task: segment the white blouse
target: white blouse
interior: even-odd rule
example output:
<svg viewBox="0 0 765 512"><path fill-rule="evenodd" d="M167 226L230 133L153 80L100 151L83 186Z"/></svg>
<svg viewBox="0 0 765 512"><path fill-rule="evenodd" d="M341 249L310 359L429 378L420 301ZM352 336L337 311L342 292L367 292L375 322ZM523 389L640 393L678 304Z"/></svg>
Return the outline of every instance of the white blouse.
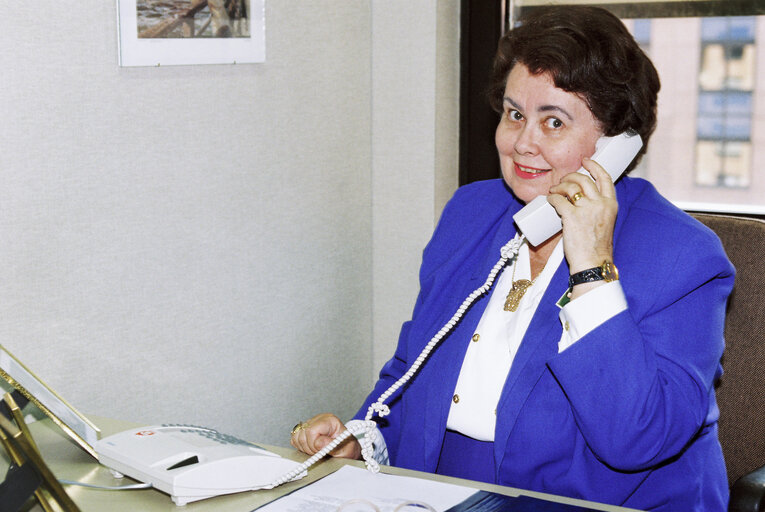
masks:
<svg viewBox="0 0 765 512"><path fill-rule="evenodd" d="M557 244L544 268L523 296L515 312L504 311L504 303L514 280L530 279L530 260L528 247L525 243L513 263L505 268L496 283L486 308L468 346L455 390L447 422L447 428L481 441L493 441L496 422L496 408L506 379L523 337L546 290L564 257L562 240ZM559 318L564 328L558 347L560 353L586 334L609 318L626 309L627 305L620 283L615 281L592 290L561 308Z"/></svg>

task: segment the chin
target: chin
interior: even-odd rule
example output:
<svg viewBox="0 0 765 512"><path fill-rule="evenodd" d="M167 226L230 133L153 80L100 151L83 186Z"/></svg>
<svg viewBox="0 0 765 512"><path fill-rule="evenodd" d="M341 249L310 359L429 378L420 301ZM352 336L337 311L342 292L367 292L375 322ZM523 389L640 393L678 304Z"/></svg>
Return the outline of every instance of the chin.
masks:
<svg viewBox="0 0 765 512"><path fill-rule="evenodd" d="M520 184L506 179L504 181L516 199L525 204L530 202L537 197L541 195L546 195L548 188L543 190L539 188L530 189L524 182Z"/></svg>

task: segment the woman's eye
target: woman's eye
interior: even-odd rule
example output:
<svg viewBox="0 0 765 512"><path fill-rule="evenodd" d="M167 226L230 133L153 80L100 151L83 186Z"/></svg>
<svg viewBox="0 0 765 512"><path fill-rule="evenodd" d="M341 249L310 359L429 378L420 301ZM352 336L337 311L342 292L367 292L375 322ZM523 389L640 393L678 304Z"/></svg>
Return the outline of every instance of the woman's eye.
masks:
<svg viewBox="0 0 765 512"><path fill-rule="evenodd" d="M507 112L507 117L511 120L515 121L519 121L523 120L523 116L518 110L514 109L509 109Z"/></svg>
<svg viewBox="0 0 765 512"><path fill-rule="evenodd" d="M560 128L563 126L563 122L556 118L552 117L545 120L545 126L549 128L556 129Z"/></svg>

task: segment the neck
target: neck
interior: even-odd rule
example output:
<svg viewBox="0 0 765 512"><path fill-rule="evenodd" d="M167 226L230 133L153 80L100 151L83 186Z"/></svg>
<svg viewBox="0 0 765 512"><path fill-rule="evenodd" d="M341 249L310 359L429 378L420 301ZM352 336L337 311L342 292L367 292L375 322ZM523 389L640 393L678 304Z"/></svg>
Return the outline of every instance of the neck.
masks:
<svg viewBox="0 0 765 512"><path fill-rule="evenodd" d="M563 233L559 233L541 244L537 246L529 246L530 266L532 279L534 279L541 273L555 248Z"/></svg>

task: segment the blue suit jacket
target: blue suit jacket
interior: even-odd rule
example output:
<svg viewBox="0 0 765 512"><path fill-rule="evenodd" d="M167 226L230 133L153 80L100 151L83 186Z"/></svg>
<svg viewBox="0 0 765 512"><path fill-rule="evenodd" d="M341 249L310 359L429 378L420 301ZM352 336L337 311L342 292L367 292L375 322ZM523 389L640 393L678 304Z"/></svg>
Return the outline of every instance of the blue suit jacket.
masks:
<svg viewBox="0 0 765 512"><path fill-rule="evenodd" d="M604 323L560 354L556 348L562 332L556 302L566 290L569 270L565 260L557 270L535 314L509 372L498 406L495 436L496 483L647 510L726 510L728 494L725 469L717 434L718 411L712 385L720 375L726 301L733 284L734 271L716 235L662 198L647 181L626 177L617 182L618 213L614 236L614 256L629 308ZM420 272L420 291L411 320L403 325L395 354L382 369L378 382L356 418L364 418L368 405L404 373L423 347L448 320L467 295L480 286L499 257L499 248L517 232L511 216L522 207L500 179L465 185L451 198L425 251ZM411 382L390 399L391 414L378 421L394 465L433 473L438 461L452 396L467 346L488 300L488 294L480 298L439 346Z"/></svg>

